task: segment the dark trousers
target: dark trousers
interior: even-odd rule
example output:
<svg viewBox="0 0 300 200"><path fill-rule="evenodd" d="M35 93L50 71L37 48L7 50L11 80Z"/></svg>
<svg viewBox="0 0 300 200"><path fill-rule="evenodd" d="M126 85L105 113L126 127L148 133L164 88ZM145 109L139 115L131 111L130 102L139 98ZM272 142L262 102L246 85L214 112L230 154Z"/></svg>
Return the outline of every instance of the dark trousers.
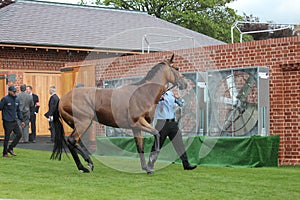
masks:
<svg viewBox="0 0 300 200"><path fill-rule="evenodd" d="M185 151L185 147L182 139L182 135L181 131L178 126L178 122L170 121L158 120L156 125L155 127L159 132L160 136L159 145L161 149L167 137L170 139L175 150L182 161L182 162L184 166L188 166L189 165L188 158ZM154 152L155 150L155 143L154 141L151 152Z"/></svg>
<svg viewBox="0 0 300 200"><path fill-rule="evenodd" d="M31 128L31 134L29 138L30 141L36 140L36 116L35 114L31 114L30 118Z"/></svg>
<svg viewBox="0 0 300 200"><path fill-rule="evenodd" d="M5 135L3 147L3 154L7 154L8 153L8 149L13 150L13 148L17 145L19 141L22 136L22 134L19 126L17 122L17 121L10 122L8 121L3 121L3 125L5 133ZM14 132L15 136L12 142L9 146L8 148L8 145L9 141L12 131Z"/></svg>
<svg viewBox="0 0 300 200"><path fill-rule="evenodd" d="M55 136L55 130L54 123L53 122L49 122L50 129L49 127L49 129L51 133L51 141L54 142Z"/></svg>

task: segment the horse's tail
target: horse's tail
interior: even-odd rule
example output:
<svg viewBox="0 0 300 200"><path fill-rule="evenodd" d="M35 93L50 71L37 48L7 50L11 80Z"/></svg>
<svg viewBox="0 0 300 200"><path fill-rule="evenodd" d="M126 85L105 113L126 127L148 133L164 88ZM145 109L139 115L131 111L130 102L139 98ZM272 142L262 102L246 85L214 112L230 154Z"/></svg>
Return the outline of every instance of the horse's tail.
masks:
<svg viewBox="0 0 300 200"><path fill-rule="evenodd" d="M51 157L49 158L52 159L56 159L61 160L61 157L64 150L66 153L65 146L66 142L65 138L65 134L62 122L62 119L59 113L58 106L59 103L57 103L56 109L53 116L53 121L52 126L53 124L55 132L54 139L54 145Z"/></svg>

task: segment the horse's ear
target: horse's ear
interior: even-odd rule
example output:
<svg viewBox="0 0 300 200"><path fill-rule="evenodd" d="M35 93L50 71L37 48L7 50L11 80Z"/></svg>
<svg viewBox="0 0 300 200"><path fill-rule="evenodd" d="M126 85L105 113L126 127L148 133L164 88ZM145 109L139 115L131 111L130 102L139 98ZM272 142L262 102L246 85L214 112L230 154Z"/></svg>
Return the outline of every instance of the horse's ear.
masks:
<svg viewBox="0 0 300 200"><path fill-rule="evenodd" d="M173 53L171 57L169 62L172 63L173 63L174 53Z"/></svg>

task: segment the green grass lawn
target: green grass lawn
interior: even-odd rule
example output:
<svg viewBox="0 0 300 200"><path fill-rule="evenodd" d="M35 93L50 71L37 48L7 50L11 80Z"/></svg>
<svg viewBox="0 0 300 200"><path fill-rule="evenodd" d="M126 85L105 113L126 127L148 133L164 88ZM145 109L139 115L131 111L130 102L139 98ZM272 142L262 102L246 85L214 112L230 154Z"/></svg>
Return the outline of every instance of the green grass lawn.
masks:
<svg viewBox="0 0 300 200"><path fill-rule="evenodd" d="M107 167L93 157L95 167L94 172L87 174L78 172L72 158L68 158L64 155L62 161L54 161L49 159L51 152L20 149L18 147L15 151L19 156L7 158L0 158L0 198L15 199L105 199L151 199L155 200L162 199L271 199L300 199L300 167L256 168L242 168L208 167L198 166L198 168L192 171L184 171L181 165L177 164L172 164L165 168L155 171L155 175L148 175L145 173L127 173L112 169Z"/></svg>

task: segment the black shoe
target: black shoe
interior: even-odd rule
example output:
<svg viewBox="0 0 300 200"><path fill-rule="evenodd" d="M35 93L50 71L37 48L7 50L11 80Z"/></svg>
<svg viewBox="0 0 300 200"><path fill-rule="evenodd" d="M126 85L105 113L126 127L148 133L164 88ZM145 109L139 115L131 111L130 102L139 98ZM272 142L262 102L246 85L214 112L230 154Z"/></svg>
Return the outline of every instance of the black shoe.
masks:
<svg viewBox="0 0 300 200"><path fill-rule="evenodd" d="M184 166L184 170L192 170L198 167L196 166L198 165L186 165L188 166Z"/></svg>
<svg viewBox="0 0 300 200"><path fill-rule="evenodd" d="M8 150L8 154L9 152L12 156L16 156L16 155L13 150L9 149Z"/></svg>

